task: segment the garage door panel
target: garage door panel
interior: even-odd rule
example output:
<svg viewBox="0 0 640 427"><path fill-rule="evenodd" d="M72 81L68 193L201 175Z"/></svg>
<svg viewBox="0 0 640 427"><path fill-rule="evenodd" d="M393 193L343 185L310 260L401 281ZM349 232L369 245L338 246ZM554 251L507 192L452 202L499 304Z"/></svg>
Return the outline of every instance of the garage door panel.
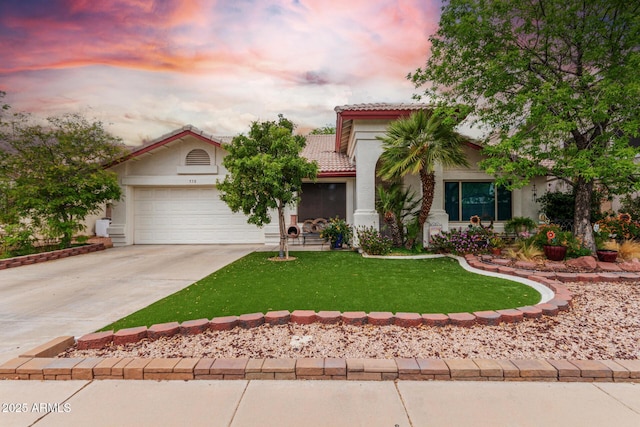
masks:
<svg viewBox="0 0 640 427"><path fill-rule="evenodd" d="M134 203L134 244L173 244L214 243L264 243L263 230L246 222L246 218L242 213L234 214L220 199L216 188L141 188L135 190Z"/></svg>

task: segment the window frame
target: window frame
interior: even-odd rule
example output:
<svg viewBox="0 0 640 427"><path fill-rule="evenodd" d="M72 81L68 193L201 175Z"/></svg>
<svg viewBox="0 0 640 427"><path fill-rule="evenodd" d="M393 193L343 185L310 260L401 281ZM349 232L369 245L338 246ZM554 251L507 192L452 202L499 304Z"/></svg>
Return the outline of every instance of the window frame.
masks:
<svg viewBox="0 0 640 427"><path fill-rule="evenodd" d="M322 218L329 219L336 216L346 220L347 212L347 182L304 182L301 189L300 200L297 207L297 211L299 220L313 219ZM305 204L305 194L309 197L310 193L314 195L310 204L309 201ZM330 192L335 191L334 196L336 200L330 200ZM308 189L311 187L315 190L315 194ZM329 190L332 185L336 186L334 190ZM313 217L308 215L313 213Z"/></svg>
<svg viewBox="0 0 640 427"><path fill-rule="evenodd" d="M451 219L451 214L447 209L448 204L447 195L447 184L453 183L457 184L457 198L456 202L457 206L457 219L449 220L452 222L465 222L469 220L463 218L463 202L462 204L463 185L468 183L487 184L493 184L494 188L493 203L494 218L493 219L494 222L505 222L513 218L513 191L507 190L504 186L500 187L494 181L490 181L481 179L473 180L466 179L456 180L451 179L443 181L443 207ZM508 192L509 196L509 214L507 218L504 218L500 216L501 209L499 203L500 198L499 196L500 192Z"/></svg>

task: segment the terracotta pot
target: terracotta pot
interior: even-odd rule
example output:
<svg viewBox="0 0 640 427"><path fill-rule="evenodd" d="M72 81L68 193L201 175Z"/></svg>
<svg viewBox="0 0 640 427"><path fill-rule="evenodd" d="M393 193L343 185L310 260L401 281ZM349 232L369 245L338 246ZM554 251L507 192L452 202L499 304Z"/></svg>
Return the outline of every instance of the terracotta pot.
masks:
<svg viewBox="0 0 640 427"><path fill-rule="evenodd" d="M618 252L614 250L597 250L596 253L598 260L602 262L615 262L617 258L618 254Z"/></svg>
<svg viewBox="0 0 640 427"><path fill-rule="evenodd" d="M567 252L567 247L563 246L558 246L544 245L543 249L545 255L549 260L556 261L560 261L564 260Z"/></svg>
<svg viewBox="0 0 640 427"><path fill-rule="evenodd" d="M502 248L491 248L491 253L494 255L501 255L502 253Z"/></svg>

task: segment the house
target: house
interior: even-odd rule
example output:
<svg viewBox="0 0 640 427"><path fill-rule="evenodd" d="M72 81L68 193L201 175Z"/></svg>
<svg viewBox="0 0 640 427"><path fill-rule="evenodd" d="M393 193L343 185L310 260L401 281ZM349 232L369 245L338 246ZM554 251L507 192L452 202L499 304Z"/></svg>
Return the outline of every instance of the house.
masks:
<svg viewBox="0 0 640 427"><path fill-rule="evenodd" d="M261 229L248 223L243 213L233 213L219 197L216 182L224 178L226 171L222 163L225 153L222 144L230 141L231 137L214 137L192 126L186 126L132 150L128 156L111 168L118 174L124 197L110 208L111 226L107 229L115 245L147 244L278 243L277 221ZM418 109L429 108L424 104L360 104L337 107L336 135L310 135L302 155L319 163L319 174L316 182L304 183L300 205L289 209L288 215L297 215L298 225L307 219L341 217L355 226L378 226L380 222L375 207L375 187L381 180L375 176L383 144L376 138L383 135L389 122ZM436 171L437 185L427 231L467 226L470 217L477 214L486 219L494 218L497 231L501 229L505 221L514 216L538 217L538 208L535 201L535 185L542 189L545 181L543 177L523 189L508 191L495 187L492 177L479 170L477 164L482 158L481 147L470 139L465 148L471 168L440 168ZM405 177L405 184L421 192L418 176Z"/></svg>

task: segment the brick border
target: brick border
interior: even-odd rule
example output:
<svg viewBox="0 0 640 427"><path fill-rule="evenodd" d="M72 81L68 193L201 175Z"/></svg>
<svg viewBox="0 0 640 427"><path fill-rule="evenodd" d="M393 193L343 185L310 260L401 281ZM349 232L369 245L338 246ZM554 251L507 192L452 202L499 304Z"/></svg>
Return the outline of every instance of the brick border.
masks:
<svg viewBox="0 0 640 427"><path fill-rule="evenodd" d="M207 358L79 358L17 357L0 365L0 379L13 380L99 380L103 379L168 380L342 380L372 381L393 380L503 381L595 382L625 382L640 383L640 360L553 360L535 359L531 360L449 359L398 358L390 359L308 358L295 359Z"/></svg>
<svg viewBox="0 0 640 427"><path fill-rule="evenodd" d="M28 255L18 257L8 258L0 260L0 270L10 268L19 267L25 265L29 265L67 257L79 255L103 250L107 249L104 243L95 243L76 247Z"/></svg>
<svg viewBox="0 0 640 427"><path fill-rule="evenodd" d="M601 282L605 281L609 282L626 281L640 281L640 272L634 272L621 269L617 270L590 272L579 272L579 273L560 271L543 271L531 270L520 267L516 268L500 265L501 260L509 261L502 258L491 255L476 255L468 254L463 257L471 266L477 269L492 272L496 272L523 277L533 280L546 285L546 283L540 279L545 278L554 281L563 283L570 282ZM607 263L598 263L598 267L606 266Z"/></svg>

